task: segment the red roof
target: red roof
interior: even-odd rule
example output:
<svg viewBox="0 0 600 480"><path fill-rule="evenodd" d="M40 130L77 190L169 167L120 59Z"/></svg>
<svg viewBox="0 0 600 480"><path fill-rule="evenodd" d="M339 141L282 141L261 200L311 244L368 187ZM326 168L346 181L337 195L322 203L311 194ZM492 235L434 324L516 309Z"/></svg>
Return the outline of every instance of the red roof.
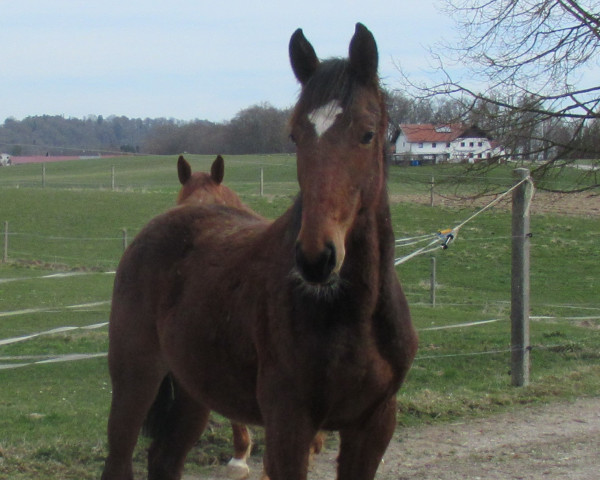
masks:
<svg viewBox="0 0 600 480"><path fill-rule="evenodd" d="M440 124L436 125L432 124L401 124L400 127L401 132L406 136L408 142L414 143L431 142L451 142L460 136L466 130L466 126L463 124Z"/></svg>

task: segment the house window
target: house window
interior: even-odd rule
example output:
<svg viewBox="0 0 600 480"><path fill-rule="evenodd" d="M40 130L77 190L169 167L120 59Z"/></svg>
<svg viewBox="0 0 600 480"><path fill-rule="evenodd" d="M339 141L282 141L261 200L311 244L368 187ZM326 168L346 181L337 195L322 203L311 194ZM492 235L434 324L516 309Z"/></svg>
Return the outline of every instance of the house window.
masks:
<svg viewBox="0 0 600 480"><path fill-rule="evenodd" d="M437 144L434 142L432 142L432 148L436 148Z"/></svg>
<svg viewBox="0 0 600 480"><path fill-rule="evenodd" d="M483 143L482 142L478 142L478 146L481 147L483 146Z"/></svg>
<svg viewBox="0 0 600 480"><path fill-rule="evenodd" d="M419 143L418 146L418 148L423 148L423 143Z"/></svg>
<svg viewBox="0 0 600 480"><path fill-rule="evenodd" d="M451 147L451 143L449 142L447 143L446 144L446 148L450 148Z"/></svg>
<svg viewBox="0 0 600 480"><path fill-rule="evenodd" d="M460 145L461 147L465 147L465 142L461 142Z"/></svg>
<svg viewBox="0 0 600 480"><path fill-rule="evenodd" d="M469 145L470 147L474 147L474 142L470 142Z"/></svg>

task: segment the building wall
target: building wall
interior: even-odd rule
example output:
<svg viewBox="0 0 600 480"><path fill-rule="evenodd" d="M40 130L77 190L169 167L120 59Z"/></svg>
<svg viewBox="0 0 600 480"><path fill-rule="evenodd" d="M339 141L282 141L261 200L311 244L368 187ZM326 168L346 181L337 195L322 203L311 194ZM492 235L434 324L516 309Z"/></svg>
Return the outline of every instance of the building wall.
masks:
<svg viewBox="0 0 600 480"><path fill-rule="evenodd" d="M451 147L448 147L446 142L432 142L414 143L408 142L404 134L400 134L396 143L396 153L411 153L415 155L435 155L449 153Z"/></svg>
<svg viewBox="0 0 600 480"><path fill-rule="evenodd" d="M475 161L479 159L483 159L493 156L492 147L488 138L458 138L451 142L430 142L414 143L408 142L405 135L401 133L396 142L396 154L408 154L416 156L435 156L439 158L447 156L449 161L459 161L471 159Z"/></svg>
<svg viewBox="0 0 600 480"><path fill-rule="evenodd" d="M492 147L489 140L486 138L480 138L470 137L468 138L458 138L451 143L450 154L450 159L453 160L460 161L466 159L472 159L476 160L480 159L484 159L492 156Z"/></svg>

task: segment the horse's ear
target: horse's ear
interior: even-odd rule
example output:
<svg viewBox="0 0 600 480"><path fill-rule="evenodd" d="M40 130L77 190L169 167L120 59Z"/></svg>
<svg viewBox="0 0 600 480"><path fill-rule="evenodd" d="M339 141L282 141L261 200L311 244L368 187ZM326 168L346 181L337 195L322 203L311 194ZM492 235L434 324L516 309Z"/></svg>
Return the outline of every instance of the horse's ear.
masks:
<svg viewBox="0 0 600 480"><path fill-rule="evenodd" d="M188 163L183 156L179 156L177 165L178 171L179 182L183 185L189 180L192 174L191 167Z"/></svg>
<svg viewBox="0 0 600 480"><path fill-rule="evenodd" d="M224 160L222 156L218 155L214 161L211 167L211 178L218 184L222 183L224 176Z"/></svg>
<svg viewBox="0 0 600 480"><path fill-rule="evenodd" d="M300 28L295 31L290 40L289 47L289 52L291 64L294 73L299 82L303 85L308 81L319 65L319 61L314 49L305 37L301 29Z"/></svg>
<svg viewBox="0 0 600 480"><path fill-rule="evenodd" d="M357 23L354 35L350 43L349 50L349 54L350 68L358 80L364 84L377 78L378 60L378 52L375 40L371 32L361 23Z"/></svg>

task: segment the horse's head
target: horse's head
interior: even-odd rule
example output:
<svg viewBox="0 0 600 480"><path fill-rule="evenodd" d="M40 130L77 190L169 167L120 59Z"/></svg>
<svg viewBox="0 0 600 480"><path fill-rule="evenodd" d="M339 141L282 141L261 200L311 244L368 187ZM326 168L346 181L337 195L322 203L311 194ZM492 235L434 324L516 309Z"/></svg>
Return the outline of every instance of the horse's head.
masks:
<svg viewBox="0 0 600 480"><path fill-rule="evenodd" d="M361 24L357 24L355 33L350 43L348 59L332 59L321 62L299 28L293 35L289 46L292 69L303 88L291 119L291 137L297 147L297 168L302 206L301 226L296 245L296 267L306 282L317 284L327 284L335 281L344 261L347 237L360 215L374 208L384 187L384 145L387 126L387 119L384 98L379 86L377 46L371 32Z"/></svg>
<svg viewBox="0 0 600 480"><path fill-rule="evenodd" d="M178 176L182 187L178 195L177 200L178 205L187 204L221 204L239 208L245 208L237 195L222 183L224 176L224 160L219 154L214 161L211 167L210 173L198 172L192 173L191 166L182 155L178 160Z"/></svg>

